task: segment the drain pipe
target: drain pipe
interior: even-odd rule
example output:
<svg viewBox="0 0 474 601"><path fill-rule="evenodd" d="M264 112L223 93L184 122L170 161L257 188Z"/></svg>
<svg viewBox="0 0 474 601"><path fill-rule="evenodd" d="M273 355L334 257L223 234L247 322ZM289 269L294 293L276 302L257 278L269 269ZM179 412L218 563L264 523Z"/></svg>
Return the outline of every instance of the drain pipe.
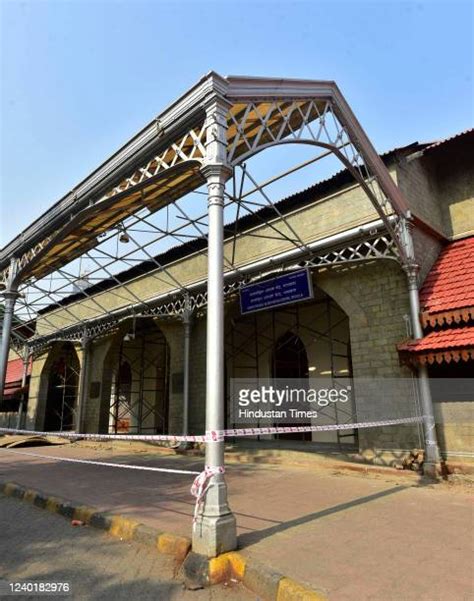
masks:
<svg viewBox="0 0 474 601"><path fill-rule="evenodd" d="M420 364L418 368L418 387L423 416L423 425L425 444L425 455L423 467L424 474L435 478L440 470L440 456L437 438L433 404L432 399L427 367ZM419 267L415 259L412 231L413 224L408 213L407 217L402 217L400 221L400 238L406 254L404 269L407 275L410 310L412 329L414 340L423 339L423 332L420 317L420 306L418 284L418 277Z"/></svg>

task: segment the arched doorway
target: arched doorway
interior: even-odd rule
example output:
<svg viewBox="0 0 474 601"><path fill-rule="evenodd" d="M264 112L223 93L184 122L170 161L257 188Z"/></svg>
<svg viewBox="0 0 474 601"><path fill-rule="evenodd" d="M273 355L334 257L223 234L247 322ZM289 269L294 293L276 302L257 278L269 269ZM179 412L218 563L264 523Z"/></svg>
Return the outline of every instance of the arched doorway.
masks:
<svg viewBox="0 0 474 601"><path fill-rule="evenodd" d="M58 356L52 363L49 373L44 428L47 431L58 431L71 430L75 429L76 419L77 397L80 368L79 361L74 346L70 343L66 343L61 348Z"/></svg>
<svg viewBox="0 0 474 601"><path fill-rule="evenodd" d="M313 379L328 379L332 387L347 386L347 380L352 378L352 366L349 317L331 297L318 287L315 280L314 285L314 299L308 301L244 315L240 313L239 303L228 309L226 329L226 366L229 379L242 380L263 380L273 378L288 378ZM347 429L304 434L299 440L309 440L325 448L336 448L340 449L357 448L357 431ZM350 402L343 404L334 404L318 409L318 420L312 425L328 425L353 423L357 421L355 399L351 398ZM227 427L237 427L232 420L232 413L229 409L226 415ZM255 421L255 427L273 425L264 421ZM227 385L228 406L231 406L230 392L233 386Z"/></svg>
<svg viewBox="0 0 474 601"><path fill-rule="evenodd" d="M307 380L309 373L308 357L305 346L300 337L292 331L288 331L279 337L274 346L272 354L272 377L276 380L286 380L290 379ZM278 438L282 439L297 440L311 440L311 432L304 432L298 433L279 434ZM278 423L277 426L294 425L296 424L290 424ZM311 425L309 424L297 424L302 426Z"/></svg>
<svg viewBox="0 0 474 601"><path fill-rule="evenodd" d="M169 383L169 349L165 337L151 318L137 318L130 326L119 342L119 349L115 367L110 405L109 431L115 433L142 433L146 434L167 433L168 427Z"/></svg>

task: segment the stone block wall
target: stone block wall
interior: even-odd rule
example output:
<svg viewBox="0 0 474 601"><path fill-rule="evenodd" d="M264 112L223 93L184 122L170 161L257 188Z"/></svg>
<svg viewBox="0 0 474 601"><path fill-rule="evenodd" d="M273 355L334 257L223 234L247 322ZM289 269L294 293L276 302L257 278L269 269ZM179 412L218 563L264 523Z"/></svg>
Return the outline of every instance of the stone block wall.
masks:
<svg viewBox="0 0 474 601"><path fill-rule="evenodd" d="M194 321L191 335L190 354L191 358L190 362L189 421L190 434L201 434L205 432L205 411L206 389L206 316L199 316Z"/></svg>
<svg viewBox="0 0 474 601"><path fill-rule="evenodd" d="M169 347L169 387L168 432L172 434L181 434L183 427L183 394L182 383L184 355L184 336L183 325L181 321L165 322L156 321L165 336Z"/></svg>
<svg viewBox="0 0 474 601"><path fill-rule="evenodd" d="M317 284L341 306L349 317L353 373L355 381L356 407L358 420L369 421L387 418L410 417L417 414L414 394L407 388L406 393L395 398L379 389L361 396L357 389L357 379L407 378L411 380L411 371L400 366L396 344L407 337L407 320L409 308L406 277L400 266L394 261L383 260L364 265L323 272L316 278ZM420 446L419 428L405 425L359 430L359 445L362 452L369 449L401 451Z"/></svg>
<svg viewBox="0 0 474 601"><path fill-rule="evenodd" d="M367 264L322 270L315 274L315 283L334 300L349 317L353 373L355 378L376 378L411 377L410 371L400 366L396 345L407 336L407 318L409 311L406 276L396 261L378 260ZM90 344L88 390L84 412L85 432L107 432L112 375L118 356L115 351L123 331L97 340ZM201 315L194 318L191 337L189 429L191 433L203 433L205 429L206 353L206 315ZM183 369L183 326L181 322L157 320L157 324L163 332L169 346L169 411L168 432L182 433L183 402L182 389L179 384ZM418 429L410 426L402 426L359 430L359 442L361 450L374 449L411 449L420 445ZM356 408L358 419L405 416L415 415L414 399L410 394L399 399L358 398L356 388ZM40 402L44 396L45 378L40 377L48 357L45 353L34 361L31 380L29 417L39 424L44 407ZM373 403L378 403L375 416ZM229 311L232 305L228 304L225 310Z"/></svg>
<svg viewBox="0 0 474 601"><path fill-rule="evenodd" d="M400 190L406 199L413 214L421 219L435 230L445 235L449 235L449 229L443 215L439 201L436 175L430 163L420 158L410 160L402 159L397 166L397 183Z"/></svg>
<svg viewBox="0 0 474 601"><path fill-rule="evenodd" d="M85 405L83 413L83 426L84 432L89 433L99 432L104 433L108 431L108 410L110 403L110 384L111 376L107 372L112 370L112 362L109 354L114 338L112 335L104 338L99 338L90 342L88 349L88 375L86 388Z"/></svg>

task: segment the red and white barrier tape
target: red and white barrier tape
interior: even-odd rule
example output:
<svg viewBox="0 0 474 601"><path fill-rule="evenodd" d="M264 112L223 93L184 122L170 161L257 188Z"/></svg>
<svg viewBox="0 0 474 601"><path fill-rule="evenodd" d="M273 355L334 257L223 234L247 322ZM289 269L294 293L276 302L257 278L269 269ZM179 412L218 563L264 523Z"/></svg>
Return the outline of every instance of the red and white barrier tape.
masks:
<svg viewBox="0 0 474 601"><path fill-rule="evenodd" d="M36 431L5 428L0 428L0 434L24 434L32 436L54 436L77 439L104 440L146 441L153 442L165 441L172 442L219 442L228 437L252 436L270 434L311 432L330 431L367 428L416 423L423 422L423 417L408 417L398 419L351 423L314 426L295 426L244 428L217 430L212 430L203 435L163 435L153 434L149 435L135 434L85 434L74 432L54 432Z"/></svg>
<svg viewBox="0 0 474 601"><path fill-rule="evenodd" d="M23 434L33 436L55 436L74 439L105 440L139 441L158 442L162 441L175 442L205 442L208 438L204 435L166 435L152 434L148 435L138 434L101 434L69 432L34 431L22 429L0 428L0 434Z"/></svg>
<svg viewBox="0 0 474 601"><path fill-rule="evenodd" d="M199 511L203 502L205 495L210 485L210 480L212 476L225 473L225 468L222 466L215 467L206 465L204 469L194 480L190 490L192 494L196 499L193 522L193 528L196 523Z"/></svg>
<svg viewBox="0 0 474 601"><path fill-rule="evenodd" d="M146 471L162 472L167 473L194 475L199 475L201 472L188 470L181 470L169 468L162 468L150 466L142 466L99 461L80 459L61 457L51 455L47 455L25 451L19 451L15 449L5 448L1 448L1 451L4 451L20 455L31 456L37 458L54 460L62 462L67 462L79 464L88 464L98 466L119 468Z"/></svg>
<svg viewBox="0 0 474 601"><path fill-rule="evenodd" d="M396 419L370 422L363 422L342 424L338 424L315 426L293 426L248 428L228 429L220 431L210 431L208 434L211 441L220 441L227 437L232 437L251 436L268 434L295 433L330 431L367 428L415 423L419 423L423 421L423 417L409 417Z"/></svg>

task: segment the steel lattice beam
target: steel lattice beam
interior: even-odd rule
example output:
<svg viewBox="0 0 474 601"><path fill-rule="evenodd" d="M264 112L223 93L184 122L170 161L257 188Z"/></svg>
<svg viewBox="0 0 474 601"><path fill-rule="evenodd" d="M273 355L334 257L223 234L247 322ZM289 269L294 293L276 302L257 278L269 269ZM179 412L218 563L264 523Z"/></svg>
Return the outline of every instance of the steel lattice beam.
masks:
<svg viewBox="0 0 474 601"><path fill-rule="evenodd" d="M206 282L202 282L195 291L189 293L177 292L166 299L140 307L133 307L116 316L82 323L76 326L48 336L44 336L31 339L28 343L29 348L36 352L44 348L56 340L80 341L86 331L88 337L95 337L107 334L117 328L122 320L136 315L166 318L178 318L187 310L195 311L205 308L207 304L207 293L205 289ZM224 291L225 297L228 298L239 291L241 287L268 275L269 271L273 271L277 268L286 270L300 268L304 266L315 268L383 259L399 261L396 245L390 237L382 234L365 240L361 240L345 246L301 256L297 259L280 263L274 262L270 270L257 270L246 276L242 275L226 283Z"/></svg>
<svg viewBox="0 0 474 601"><path fill-rule="evenodd" d="M227 152L229 162L234 166L267 147L285 143L310 144L320 146L336 155L351 172L369 196L382 219L390 213L405 215L407 211L406 203L337 87L334 83L303 80L278 80L262 78L223 78L212 72L174 105L80 185L53 210L42 219L44 226L32 229L31 236L25 234L0 252L0 282L8 282L8 258L14 255L18 260L17 282L47 274L96 245L96 237L118 224L124 216L122 200L126 199L127 212L138 211L142 205L141 191L147 189L149 209L155 210L197 187L203 181L198 168L204 163L207 135L212 139L214 124L206 125L203 108L210 95L221 97L228 103L227 130ZM392 236L398 242L397 231L391 231ZM399 254L404 255L403 247L399 245Z"/></svg>

